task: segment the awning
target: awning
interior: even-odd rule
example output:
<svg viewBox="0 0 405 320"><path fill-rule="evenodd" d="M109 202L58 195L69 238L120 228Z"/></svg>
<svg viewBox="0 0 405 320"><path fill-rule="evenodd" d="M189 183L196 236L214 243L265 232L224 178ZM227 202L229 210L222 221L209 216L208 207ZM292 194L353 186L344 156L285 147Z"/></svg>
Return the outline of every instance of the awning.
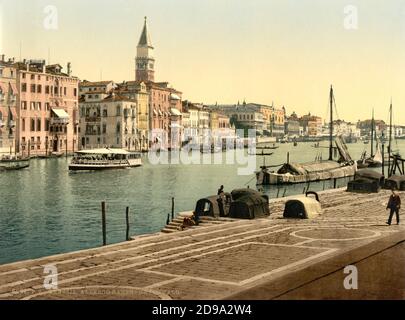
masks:
<svg viewBox="0 0 405 320"><path fill-rule="evenodd" d="M61 119L69 119L69 116L64 109L52 109L52 110L57 117Z"/></svg>
<svg viewBox="0 0 405 320"><path fill-rule="evenodd" d="M181 100L181 98L177 95L172 93L170 96L171 100Z"/></svg>
<svg viewBox="0 0 405 320"><path fill-rule="evenodd" d="M1 116L0 114L0 119L4 119L3 120L7 117L8 117L8 108L6 107L1 107L0 105L0 110Z"/></svg>
<svg viewBox="0 0 405 320"><path fill-rule="evenodd" d="M161 110L158 111L158 112L160 116L163 116L163 114Z"/></svg>
<svg viewBox="0 0 405 320"><path fill-rule="evenodd" d="M11 116L10 118L9 116L9 121L15 121L17 118L17 113L15 108L9 108L9 109Z"/></svg>
<svg viewBox="0 0 405 320"><path fill-rule="evenodd" d="M17 87L15 83L10 83L11 91L13 95L17 95L18 93Z"/></svg>
<svg viewBox="0 0 405 320"><path fill-rule="evenodd" d="M179 110L175 108L171 108L171 114L177 116L181 116L182 115L180 111Z"/></svg>
<svg viewBox="0 0 405 320"><path fill-rule="evenodd" d="M153 109L153 113L156 117L158 115L158 111L157 113L156 109Z"/></svg>

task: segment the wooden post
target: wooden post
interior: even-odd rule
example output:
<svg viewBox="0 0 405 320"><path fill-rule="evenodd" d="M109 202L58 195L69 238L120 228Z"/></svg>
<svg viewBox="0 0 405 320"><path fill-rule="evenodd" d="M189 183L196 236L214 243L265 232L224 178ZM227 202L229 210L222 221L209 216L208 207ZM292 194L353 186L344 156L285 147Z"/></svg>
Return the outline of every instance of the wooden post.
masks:
<svg viewBox="0 0 405 320"><path fill-rule="evenodd" d="M336 190L337 181L336 177L335 179L334 177L334 187Z"/></svg>
<svg viewBox="0 0 405 320"><path fill-rule="evenodd" d="M169 225L170 221L170 214L167 215L166 225Z"/></svg>
<svg viewBox="0 0 405 320"><path fill-rule="evenodd" d="M129 207L126 207L126 241L129 241L130 240L129 235L130 226L129 221Z"/></svg>
<svg viewBox="0 0 405 320"><path fill-rule="evenodd" d="M384 147L385 147L383 143L382 146L382 175L385 176L385 160ZM383 136L382 139L384 139Z"/></svg>
<svg viewBox="0 0 405 320"><path fill-rule="evenodd" d="M289 152L287 152L287 164L289 164L289 160L290 156L289 158Z"/></svg>
<svg viewBox="0 0 405 320"><path fill-rule="evenodd" d="M287 190L287 188L285 188L283 194L283 196L284 198Z"/></svg>
<svg viewBox="0 0 405 320"><path fill-rule="evenodd" d="M279 197L280 188L278 188L277 193L276 199L277 198Z"/></svg>
<svg viewBox="0 0 405 320"><path fill-rule="evenodd" d="M31 146L31 140L28 140L28 158L30 158Z"/></svg>
<svg viewBox="0 0 405 320"><path fill-rule="evenodd" d="M66 137L65 144L65 148L66 158L68 158L68 144L67 135Z"/></svg>
<svg viewBox="0 0 405 320"><path fill-rule="evenodd" d="M174 218L174 209L175 199L176 198L172 197L172 201L171 214L171 220L175 219Z"/></svg>
<svg viewBox="0 0 405 320"><path fill-rule="evenodd" d="M103 242L103 246L107 245L106 244L106 205L105 201L102 201L102 230Z"/></svg>

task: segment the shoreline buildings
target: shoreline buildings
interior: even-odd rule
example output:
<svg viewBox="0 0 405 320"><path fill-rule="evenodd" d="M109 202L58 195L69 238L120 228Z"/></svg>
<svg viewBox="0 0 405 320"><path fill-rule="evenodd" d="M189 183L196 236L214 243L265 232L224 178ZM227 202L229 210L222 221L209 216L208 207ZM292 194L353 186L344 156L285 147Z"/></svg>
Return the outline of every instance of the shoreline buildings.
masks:
<svg viewBox="0 0 405 320"><path fill-rule="evenodd" d="M15 145L15 130L17 115L16 109L18 92L17 87L17 70L13 65L12 61L5 61L5 56L1 54L0 61L0 154L11 154L16 152Z"/></svg>
<svg viewBox="0 0 405 320"><path fill-rule="evenodd" d="M62 67L58 64L47 66L45 60L25 60L16 63L13 58L6 62L3 55L1 59L1 110L1 144L0 148L4 154L4 148L8 149L7 153L13 153L25 155L47 155L53 153L70 152L77 150L78 100L78 78L70 75L70 63L67 67L67 73L62 73Z"/></svg>
<svg viewBox="0 0 405 320"><path fill-rule="evenodd" d="M131 127L135 132L133 137L120 136L125 139L135 140L135 144L131 143L125 144L120 142L114 145L130 146L140 151L146 151L153 146L160 148L167 149L180 144L182 108L182 93L170 87L168 82L155 82L155 59L153 55L154 50L148 28L146 16L141 34L137 47L137 52L135 60L135 80L115 84L112 80L104 84L97 82L84 82L80 83L80 88L83 100L79 103L81 107L88 108L92 104L98 104L100 108L103 103L103 99L107 98L106 94L111 95L115 95L116 100L118 96L121 102L131 102L131 108L135 108L134 117L136 125ZM85 130L80 130L80 137L81 141L92 141L100 142L99 146L108 146L108 143L104 144L105 139L98 134L92 139L87 135ZM93 125L86 117L81 117L81 128ZM82 143L81 148L86 148L90 146ZM92 95L92 100L86 100L88 95ZM125 135L125 128L120 134ZM91 89L92 94L87 92ZM117 129L114 133L118 134Z"/></svg>
<svg viewBox="0 0 405 320"><path fill-rule="evenodd" d="M218 111L228 116L233 124L235 124L236 129L254 129L258 135L263 135L272 136L278 138L283 138L285 134L285 108L275 108L272 104L272 106L254 103L248 103L244 102L241 104L238 103L234 105L212 105L206 106L212 111Z"/></svg>

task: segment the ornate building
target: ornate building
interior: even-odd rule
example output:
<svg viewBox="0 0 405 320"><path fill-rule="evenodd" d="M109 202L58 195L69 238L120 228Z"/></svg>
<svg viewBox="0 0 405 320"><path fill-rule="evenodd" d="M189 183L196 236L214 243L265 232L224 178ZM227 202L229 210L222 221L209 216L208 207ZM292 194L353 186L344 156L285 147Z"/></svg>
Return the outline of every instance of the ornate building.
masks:
<svg viewBox="0 0 405 320"><path fill-rule="evenodd" d="M18 92L16 84L17 70L13 66L11 61L7 62L4 59L4 55L2 55L0 61L0 158L2 153L15 153L15 137L16 105Z"/></svg>

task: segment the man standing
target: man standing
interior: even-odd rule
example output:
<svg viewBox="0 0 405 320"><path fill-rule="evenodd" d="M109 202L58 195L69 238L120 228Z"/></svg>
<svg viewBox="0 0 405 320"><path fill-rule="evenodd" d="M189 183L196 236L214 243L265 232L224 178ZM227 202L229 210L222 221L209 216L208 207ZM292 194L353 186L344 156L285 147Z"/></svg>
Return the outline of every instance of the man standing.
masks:
<svg viewBox="0 0 405 320"><path fill-rule="evenodd" d="M387 222L388 225L391 225L392 220L394 212L395 212L396 216L397 226L399 223L399 212L401 204L401 200L399 195L396 191L395 193L395 189L392 189L392 193L390 197L387 205L387 209L390 209L390 213L389 218Z"/></svg>
<svg viewBox="0 0 405 320"><path fill-rule="evenodd" d="M224 187L225 186L221 185L217 192L218 197L219 196L223 196L222 195L224 192Z"/></svg>

